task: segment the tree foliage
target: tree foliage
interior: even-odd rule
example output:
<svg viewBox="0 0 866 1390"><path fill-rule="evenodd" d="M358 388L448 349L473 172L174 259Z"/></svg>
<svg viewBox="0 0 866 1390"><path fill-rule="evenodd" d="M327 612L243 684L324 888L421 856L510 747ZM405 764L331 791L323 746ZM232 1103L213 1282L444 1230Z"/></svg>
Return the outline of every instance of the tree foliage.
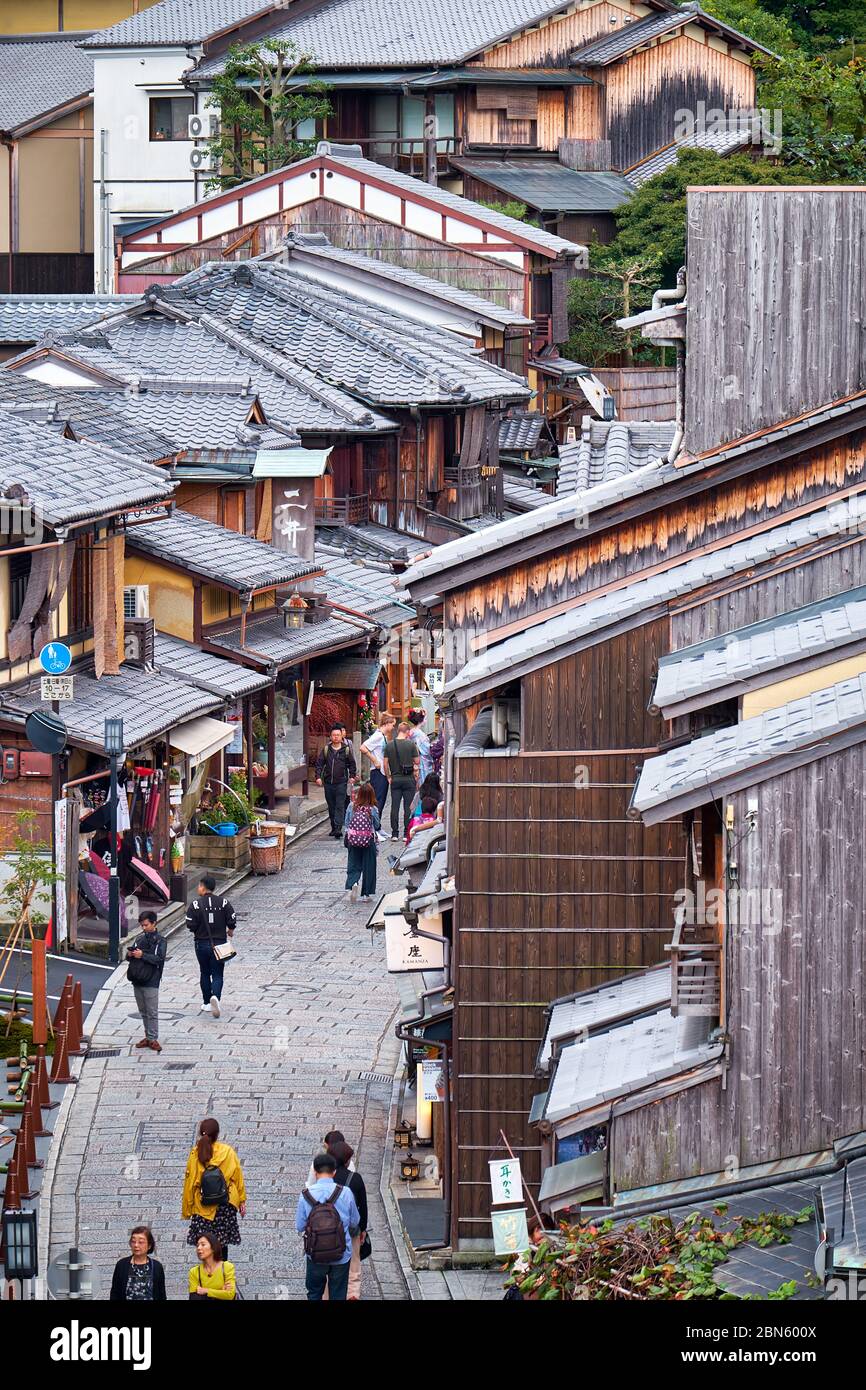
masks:
<svg viewBox="0 0 866 1390"><path fill-rule="evenodd" d="M625 332L616 327L616 321L649 306L653 292L659 285L660 261L655 250L627 253L615 243L611 246L594 246L590 248L590 274L572 279L569 289L568 307L570 334L565 351L570 358L591 365L600 365L616 356L629 366L636 360L654 361L656 351L633 332Z"/></svg>
<svg viewBox="0 0 866 1390"><path fill-rule="evenodd" d="M558 1234L548 1236L515 1262L506 1285L517 1288L524 1299L543 1301L578 1301L735 1300L738 1296L724 1290L713 1278L714 1271L739 1246L749 1241L762 1248L775 1244L790 1243L789 1229L810 1219L814 1210L808 1206L795 1215L774 1212L728 1220L726 1203L719 1203L714 1209L719 1225L708 1215L692 1214L680 1222L665 1214L618 1226L610 1219L571 1226L563 1223ZM789 1281L768 1295L770 1299L784 1300L796 1293L796 1281Z"/></svg>
<svg viewBox="0 0 866 1390"><path fill-rule="evenodd" d="M289 40L266 39L256 43L230 47L223 72L215 78L206 105L220 112L220 132L206 143L215 170L207 188L229 188L256 175L277 169L314 151L315 141L296 138L299 124L310 119L322 119L332 113L324 84L312 77L314 70L311 58ZM299 77L308 78L302 90L293 89L293 80Z"/></svg>
<svg viewBox="0 0 866 1390"><path fill-rule="evenodd" d="M771 7L759 0L705 0L703 7L707 12L777 54L795 51L799 45L788 17L783 11L772 12Z"/></svg>
<svg viewBox="0 0 866 1390"><path fill-rule="evenodd" d="M782 111L783 163L801 162L807 165L818 179L825 181L866 182L866 58L856 57L841 66L821 57L810 58L796 52L777 59L766 58L759 60L761 106Z"/></svg>
<svg viewBox="0 0 866 1390"><path fill-rule="evenodd" d="M50 845L35 839L35 812L23 810L16 813L16 831L14 836L12 853L9 860L10 873L0 893L0 897L9 905L13 918L13 933L16 927L23 926L33 930L44 925L47 919L38 904L49 896L53 886L63 881L64 875L53 868Z"/></svg>

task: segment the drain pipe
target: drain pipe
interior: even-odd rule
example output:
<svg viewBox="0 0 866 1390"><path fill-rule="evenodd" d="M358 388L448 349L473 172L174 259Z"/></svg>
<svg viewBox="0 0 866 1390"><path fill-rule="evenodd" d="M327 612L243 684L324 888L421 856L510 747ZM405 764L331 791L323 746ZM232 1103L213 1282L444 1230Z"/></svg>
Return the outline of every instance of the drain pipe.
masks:
<svg viewBox="0 0 866 1390"><path fill-rule="evenodd" d="M685 342L680 338L676 343L676 409L675 432L665 461L670 464L674 463L682 445L684 434L685 396ZM678 269L676 289L659 290L654 293L652 301L652 310L658 310L666 303L684 301L687 293L687 279L686 266Z"/></svg>

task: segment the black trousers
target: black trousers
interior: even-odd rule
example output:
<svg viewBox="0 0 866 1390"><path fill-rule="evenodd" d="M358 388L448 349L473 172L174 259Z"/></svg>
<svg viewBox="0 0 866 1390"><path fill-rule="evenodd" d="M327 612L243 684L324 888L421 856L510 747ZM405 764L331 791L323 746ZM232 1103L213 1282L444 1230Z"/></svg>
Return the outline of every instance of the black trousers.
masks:
<svg viewBox="0 0 866 1390"><path fill-rule="evenodd" d="M411 813L411 805L416 792L416 785L414 777L392 777L390 785L391 789L390 798L391 835L395 837L400 834L400 807L403 806L403 834L407 831Z"/></svg>
<svg viewBox="0 0 866 1390"><path fill-rule="evenodd" d="M329 814L332 832L342 834L347 798L347 782L335 783L324 782L324 789Z"/></svg>

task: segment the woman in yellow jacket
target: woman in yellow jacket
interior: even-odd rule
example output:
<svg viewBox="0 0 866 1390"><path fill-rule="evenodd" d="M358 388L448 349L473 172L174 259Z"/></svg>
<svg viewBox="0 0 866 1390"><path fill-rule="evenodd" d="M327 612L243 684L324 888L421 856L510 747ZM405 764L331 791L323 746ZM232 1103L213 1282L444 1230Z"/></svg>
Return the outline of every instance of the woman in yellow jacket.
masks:
<svg viewBox="0 0 866 1390"><path fill-rule="evenodd" d="M228 1261L220 1258L219 1253L208 1236L201 1235L195 1247L200 1263L189 1270L189 1298L205 1298L226 1301L234 1300L236 1296L235 1274L234 1265Z"/></svg>
<svg viewBox="0 0 866 1390"><path fill-rule="evenodd" d="M241 1242L237 1213L244 1217L246 1209L246 1191L240 1160L232 1147L218 1140L219 1126L215 1119L209 1118L200 1122L198 1139L189 1156L185 1178L182 1205L182 1217L191 1220L186 1243L196 1246L200 1237L205 1236L210 1240L217 1255L227 1260L228 1245ZM218 1169L223 1177L228 1200L216 1205L201 1202L202 1177L208 1169Z"/></svg>

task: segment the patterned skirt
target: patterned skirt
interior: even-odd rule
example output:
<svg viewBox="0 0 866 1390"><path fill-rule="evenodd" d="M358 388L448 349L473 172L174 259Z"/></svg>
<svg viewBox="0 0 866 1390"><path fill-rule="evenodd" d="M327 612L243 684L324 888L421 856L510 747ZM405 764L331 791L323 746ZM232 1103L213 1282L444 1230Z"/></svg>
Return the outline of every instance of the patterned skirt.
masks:
<svg viewBox="0 0 866 1390"><path fill-rule="evenodd" d="M205 1235L218 1245L240 1244L241 1240L237 1209L231 1204L215 1208L215 1218L209 1219L196 1214L192 1217L186 1243L194 1246L201 1235Z"/></svg>

